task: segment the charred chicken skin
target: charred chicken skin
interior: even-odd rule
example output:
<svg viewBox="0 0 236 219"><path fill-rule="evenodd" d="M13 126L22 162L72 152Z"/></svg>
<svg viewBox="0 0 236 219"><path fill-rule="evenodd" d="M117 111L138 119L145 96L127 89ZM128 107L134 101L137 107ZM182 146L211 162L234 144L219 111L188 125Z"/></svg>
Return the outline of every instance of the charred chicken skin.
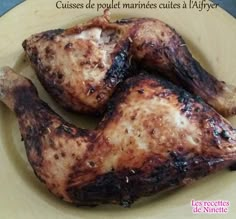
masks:
<svg viewBox="0 0 236 219"><path fill-rule="evenodd" d="M120 85L116 94L108 104L108 110L101 122L95 130L86 130L78 128L68 123L50 109L48 105L38 98L36 89L29 80L15 73L9 68L3 68L0 72L0 100L16 113L29 161L36 175L53 194L66 201L80 205L97 205L103 203L110 203L128 206L141 196L147 196L160 191L184 185L230 165L236 161L236 131L231 127L230 123L199 98L194 97L184 90L162 79L146 75L141 75L130 78Z"/></svg>
<svg viewBox="0 0 236 219"><path fill-rule="evenodd" d="M120 20L112 23L109 18L108 11L103 16L95 18L85 24L79 25L66 29L51 30L31 36L23 42L23 46L29 59L36 71L38 77L45 88L60 104L69 109L80 112L91 113L102 112L109 99L113 93L118 83L122 81L129 76L136 73L129 67L136 65L140 68L151 70L166 77L174 83L180 85L190 92L199 96L223 115L227 116L236 114L236 88L218 80L203 69L199 63L194 59L188 50L184 40L177 34L175 30L164 23L156 19L147 18L127 19Z"/></svg>

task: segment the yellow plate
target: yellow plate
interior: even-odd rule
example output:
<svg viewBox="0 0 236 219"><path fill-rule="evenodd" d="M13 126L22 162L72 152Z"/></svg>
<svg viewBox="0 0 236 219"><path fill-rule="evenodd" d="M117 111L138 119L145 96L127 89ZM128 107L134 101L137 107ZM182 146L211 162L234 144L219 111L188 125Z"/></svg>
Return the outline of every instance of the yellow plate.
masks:
<svg viewBox="0 0 236 219"><path fill-rule="evenodd" d="M236 172L223 171L199 181L189 186L164 195L155 195L149 198L143 198L129 209L124 209L118 206L105 205L94 208L77 208L54 198L35 177L26 159L24 148L21 140L15 115L0 103L0 219L7 219L51 219L74 218L79 219L84 218L89 219L112 218L116 219L161 218L189 218L196 217L207 218L213 215L193 215L190 203L191 199L212 200L228 200L232 203L227 216L215 215L211 218L236 218ZM152 17L161 19L172 26L183 36L193 53L206 69L213 73L216 77L236 85L236 59L236 24L235 19L219 8L214 10L200 12L195 9L144 9L111 10L114 17ZM95 123L93 118L83 117L73 114L69 114L62 110L46 93L37 80L33 71L25 59L21 44L24 39L34 33L49 29L69 26L103 13L92 9L56 9L55 0L42 0L38 1L28 0L16 7L0 19L0 66L7 65L12 67L18 72L30 78L37 86L41 97L54 109L68 120L82 127L92 127ZM236 126L236 118L231 118L232 123ZM126 0L126 2L139 2L136 0ZM183 2L183 0L174 0L171 2ZM111 0L103 0L103 2L111 2ZM89 1L79 0L85 3ZM148 2L160 2L154 0Z"/></svg>

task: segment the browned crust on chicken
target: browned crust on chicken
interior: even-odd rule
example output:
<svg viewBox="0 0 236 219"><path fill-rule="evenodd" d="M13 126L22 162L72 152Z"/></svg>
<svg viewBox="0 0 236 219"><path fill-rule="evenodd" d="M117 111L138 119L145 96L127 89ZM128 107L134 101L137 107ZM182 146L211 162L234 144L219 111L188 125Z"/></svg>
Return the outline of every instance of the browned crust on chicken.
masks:
<svg viewBox="0 0 236 219"><path fill-rule="evenodd" d="M157 71L164 76L166 76L175 83L184 87L191 92L200 96L204 99L210 96L214 96L218 93L222 91L222 83L204 70L201 66L192 56L188 49L187 49L185 41L179 36L175 30L159 20L147 18L141 19L130 19L135 23L134 28L136 31L132 39L133 40L132 49L132 53L139 64L143 65L150 70ZM118 22L122 24L122 21Z"/></svg>
<svg viewBox="0 0 236 219"><path fill-rule="evenodd" d="M212 169L217 169L224 163L224 159L219 157L203 156L197 156L189 158L189 154L174 152L170 152L168 160L164 162L160 160L160 155L154 155L148 158L144 164L142 169L137 168L129 169L124 169L120 171L112 171L96 177L96 179L90 183L78 189L77 187L69 187L67 191L72 200L82 200L77 204L91 206L96 205L99 203L108 203L119 204L124 207L128 207L137 199L144 196L149 196L161 191L174 188L188 184L194 180L212 173Z"/></svg>
<svg viewBox="0 0 236 219"><path fill-rule="evenodd" d="M114 90L117 84L125 78L129 72L129 63L128 54L130 43L128 38L121 34L122 30L113 27L103 16L93 20L91 24L77 26L64 30L60 29L47 31L33 36L23 42L23 46L26 51L30 61L35 70L40 81L45 88L55 99L58 102L66 108L75 111L87 113L98 113L104 111L104 107ZM92 39L84 39L87 35ZM89 32L90 28L93 31Z"/></svg>
<svg viewBox="0 0 236 219"><path fill-rule="evenodd" d="M200 96L209 104L214 107L217 111L226 116L236 114L236 88L218 80L203 69L199 62L193 58L181 36L172 28L166 24L156 19L146 18L124 19L112 23L106 11L103 16L94 18L85 24L75 26L65 30L59 30L49 31L33 35L23 42L23 46L31 62L37 73L39 79L47 91L61 104L65 107L79 112L90 113L95 113L102 112L109 99L113 93L118 83L122 81L127 77L138 73L129 68L131 64L139 68L151 70L166 77L174 83L183 87L193 94Z"/></svg>
<svg viewBox="0 0 236 219"><path fill-rule="evenodd" d="M109 103L109 109L102 121L95 130L86 130L78 128L66 122L58 115L53 112L43 101L39 99L33 84L21 76L14 73L7 67L0 72L0 99L11 109L16 112L29 161L36 174L52 193L66 201L81 205L95 205L103 203L117 203L127 207L141 196L150 195L162 190L173 188L183 185L230 165L236 161L236 132L226 120L199 98L194 97L185 91L162 79L149 76L138 76L130 79L120 85L116 95Z"/></svg>

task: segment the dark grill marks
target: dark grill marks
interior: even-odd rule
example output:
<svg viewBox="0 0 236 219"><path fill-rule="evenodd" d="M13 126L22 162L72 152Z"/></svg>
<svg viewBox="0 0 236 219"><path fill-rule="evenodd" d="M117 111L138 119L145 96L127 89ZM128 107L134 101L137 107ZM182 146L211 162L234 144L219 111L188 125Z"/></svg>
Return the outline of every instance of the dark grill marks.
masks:
<svg viewBox="0 0 236 219"><path fill-rule="evenodd" d="M64 29L54 29L56 30L52 30L46 31L42 33L42 37L48 40L53 40L55 36L56 36L64 32Z"/></svg>
<svg viewBox="0 0 236 219"><path fill-rule="evenodd" d="M37 91L33 85L29 82L29 84L24 84L26 85L19 86L14 89L13 94L15 98L15 109L14 109L18 117L27 112L27 110L32 110L30 109L35 108L35 103L31 100L35 100L38 94L37 95Z"/></svg>
<svg viewBox="0 0 236 219"><path fill-rule="evenodd" d="M168 56L171 61L174 65L174 71L177 75L177 79L180 80L184 87L190 92L196 93L196 89L198 91L202 98L206 98L206 96L210 96L214 97L222 91L222 86L221 82L218 81L201 67L201 65L195 60L192 57L188 50L184 47L177 47L173 50L168 50ZM176 58L176 54L182 55L183 59L180 59ZM190 59L186 57L191 57L191 59Z"/></svg>
<svg viewBox="0 0 236 219"><path fill-rule="evenodd" d="M54 111L51 115L52 111L47 104L42 101L38 99L38 95L36 90L34 86L28 81L30 83L20 86L16 87L13 92L15 100L15 106L14 104L16 114L20 122L19 123L23 128L21 129L25 131L23 131L22 136L26 146L28 156L32 151L38 153L34 156L41 160L41 156L42 144L41 140L42 136L48 132L48 128L52 123L53 118L61 118L54 113ZM31 161L35 166L37 161L31 160Z"/></svg>
<svg viewBox="0 0 236 219"><path fill-rule="evenodd" d="M108 87L112 88L116 86L118 83L122 81L127 77L129 68L129 61L128 63L129 58L128 53L130 46L130 42L128 41L127 40L124 44L124 45L122 48L115 56L111 67L106 74L106 76L104 80Z"/></svg>
<svg viewBox="0 0 236 219"><path fill-rule="evenodd" d="M112 171L102 175L98 176L88 184L80 188L73 186L67 189L68 194L73 201L79 205L96 205L100 203L117 203L125 207L129 207L135 200L141 196L146 196L155 193L155 192L164 190L168 188L174 188L186 183L183 181L190 178L193 180L207 175L213 166L220 165L224 160L221 158L198 156L188 158L188 154L179 153L172 151L169 160L156 164L154 161L154 166L149 167L149 170L145 169L142 170L138 169L126 169L119 171ZM159 159L158 156L152 159Z"/></svg>
<svg viewBox="0 0 236 219"><path fill-rule="evenodd" d="M51 125L51 119L48 115L48 111L44 109L45 105L47 108L46 104L41 105L37 98L37 93L34 87L26 85L26 86L17 87L14 91L15 101L16 99L15 106L15 111L20 122L19 122L23 129L22 137L23 137L29 159L32 165L36 166L40 165L41 161L41 154L42 146L41 137L47 132L47 128ZM31 156L31 154L32 153L35 155Z"/></svg>
<svg viewBox="0 0 236 219"><path fill-rule="evenodd" d="M84 129L78 129L74 126L68 123L65 122L61 124L61 125L57 127L55 131L56 135L60 136L64 135L72 137L85 137L90 136L91 140L92 140L94 136L91 132L91 135L89 135L90 132L88 130Z"/></svg>

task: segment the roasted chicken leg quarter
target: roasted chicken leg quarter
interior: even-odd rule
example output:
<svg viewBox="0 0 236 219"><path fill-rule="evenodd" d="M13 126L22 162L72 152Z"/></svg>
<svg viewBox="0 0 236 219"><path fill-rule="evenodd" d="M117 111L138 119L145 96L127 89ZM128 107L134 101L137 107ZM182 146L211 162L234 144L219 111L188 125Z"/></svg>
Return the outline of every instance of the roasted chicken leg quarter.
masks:
<svg viewBox="0 0 236 219"><path fill-rule="evenodd" d="M65 107L80 112L91 113L102 112L109 99L113 93L118 83L135 73L130 67L136 65L141 68L152 70L156 73L161 74L176 84L180 85L192 93L201 97L209 104L214 107L217 111L226 116L236 114L236 88L218 80L201 67L201 66L192 56L188 50L184 40L177 34L175 30L164 23L156 19L147 18L127 19L120 20L112 23L107 12L103 16L95 18L85 24L75 26L68 29L62 29L52 30L33 35L23 42L23 46L29 59L36 71L39 79L47 91L60 103Z"/></svg>
<svg viewBox="0 0 236 219"><path fill-rule="evenodd" d="M36 89L29 80L15 73L9 68L3 68L0 72L0 100L16 113L29 161L36 175L53 194L66 201L80 205L97 205L103 203L120 204L127 207L140 197L150 195L157 192L187 184L199 178L226 167L236 161L236 132L224 118L200 99L194 97L184 90L160 78L155 78L145 75L140 75L129 79L122 84L109 104L109 108L102 121L95 130L86 130L78 128L68 123L50 109L48 105L38 98Z"/></svg>

